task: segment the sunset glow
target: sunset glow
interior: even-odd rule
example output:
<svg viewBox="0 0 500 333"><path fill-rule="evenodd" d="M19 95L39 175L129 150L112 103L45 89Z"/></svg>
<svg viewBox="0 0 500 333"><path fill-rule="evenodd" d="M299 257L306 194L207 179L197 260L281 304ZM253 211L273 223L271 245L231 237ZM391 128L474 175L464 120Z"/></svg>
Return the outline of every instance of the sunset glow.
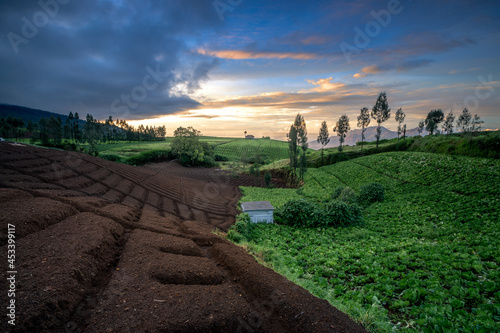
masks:
<svg viewBox="0 0 500 333"><path fill-rule="evenodd" d="M30 20L43 9L38 4L22 5L15 1L3 1L0 7L2 35L0 73L0 103L14 104L66 114L70 111L93 115L98 119L125 119L135 126L142 124L166 125L168 136L179 126L193 126L205 135L240 137L244 132L283 140L297 112L303 114L313 139L320 123L326 119L331 130L341 114L349 115L352 128L356 128L356 118L361 107L371 108L380 92L386 91L391 109L404 108L408 128L413 128L432 108L458 113L465 107L480 115L487 129L500 129L500 5L495 1L389 1L244 1L228 3L223 11L210 1L195 0L161 3L98 0L84 3L70 2L60 6L58 12L29 36L24 36L29 30L22 18ZM393 117L383 125L394 130L397 125Z"/></svg>

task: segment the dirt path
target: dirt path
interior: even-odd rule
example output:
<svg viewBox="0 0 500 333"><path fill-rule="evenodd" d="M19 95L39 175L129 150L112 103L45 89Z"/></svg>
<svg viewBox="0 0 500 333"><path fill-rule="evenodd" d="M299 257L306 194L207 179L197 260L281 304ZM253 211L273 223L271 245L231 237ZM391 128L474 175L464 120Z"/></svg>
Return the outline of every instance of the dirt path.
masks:
<svg viewBox="0 0 500 333"><path fill-rule="evenodd" d="M80 154L0 143L0 246L2 275L14 269L7 267L8 224L15 225L15 297L7 296L10 285L4 277L0 282L2 310L15 299L15 327L2 320L1 331L60 332L365 332L362 328L326 302L315 297L271 270L260 265L240 248L212 233L216 227L225 230L234 222L235 207L240 194L237 188L227 182L207 181L175 174L169 175L153 169L131 167Z"/></svg>

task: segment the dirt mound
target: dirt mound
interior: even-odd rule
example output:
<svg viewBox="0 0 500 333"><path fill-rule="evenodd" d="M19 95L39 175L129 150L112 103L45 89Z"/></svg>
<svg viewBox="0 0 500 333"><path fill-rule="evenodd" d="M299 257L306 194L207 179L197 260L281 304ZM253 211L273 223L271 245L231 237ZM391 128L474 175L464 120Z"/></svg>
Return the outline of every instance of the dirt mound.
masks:
<svg viewBox="0 0 500 333"><path fill-rule="evenodd" d="M233 223L240 192L231 183L217 182L217 178L203 179L194 169L192 178L187 168L182 175L118 164L82 154L0 143L0 242L2 257L1 267L11 280L2 279L0 287L4 291L15 288L15 295L2 291L0 305L4 309L15 300L15 327L3 319L1 331L77 332L365 332L362 328L324 301L318 299L273 271L261 266L240 248L211 232L216 228L226 230ZM7 261L8 246L13 233L15 237L15 261Z"/></svg>

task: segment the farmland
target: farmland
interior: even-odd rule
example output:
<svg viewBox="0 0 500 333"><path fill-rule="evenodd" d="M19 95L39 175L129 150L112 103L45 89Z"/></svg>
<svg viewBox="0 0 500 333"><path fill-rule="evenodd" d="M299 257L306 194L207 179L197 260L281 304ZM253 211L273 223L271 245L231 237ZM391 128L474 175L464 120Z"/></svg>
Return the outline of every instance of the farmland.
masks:
<svg viewBox="0 0 500 333"><path fill-rule="evenodd" d="M425 153L392 152L363 157L317 169L309 169L302 190L303 196L315 199L327 199L337 186L348 186L358 192L362 185L372 182L382 183L386 190L385 200L363 209L364 225L348 228L327 228L303 229L274 225L260 225L256 227L257 237L246 245L280 273L347 313L373 332L405 331L470 332L491 332L500 330L500 284L499 263L500 229L498 225L500 218L500 164L498 160L451 156ZM251 190L243 189L244 194L250 193L252 200L267 200L268 189ZM276 203L280 201L271 196Z"/></svg>
<svg viewBox="0 0 500 333"><path fill-rule="evenodd" d="M274 161L288 158L288 146L287 142L267 139L258 139L256 140L238 140L218 145L214 147L215 153L226 157L231 161L249 160L259 154L263 160L269 161Z"/></svg>

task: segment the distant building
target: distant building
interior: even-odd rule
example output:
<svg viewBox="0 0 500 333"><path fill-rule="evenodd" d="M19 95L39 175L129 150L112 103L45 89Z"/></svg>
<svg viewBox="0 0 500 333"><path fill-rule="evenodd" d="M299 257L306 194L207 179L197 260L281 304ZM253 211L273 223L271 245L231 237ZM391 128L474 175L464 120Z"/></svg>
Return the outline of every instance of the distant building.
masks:
<svg viewBox="0 0 500 333"><path fill-rule="evenodd" d="M245 138L248 139L255 139L254 135L246 135Z"/></svg>
<svg viewBox="0 0 500 333"><path fill-rule="evenodd" d="M260 222L269 223L273 223L273 214L274 208L269 201L256 201L254 202L246 202L241 204L242 211L250 215L251 222L256 223Z"/></svg>

